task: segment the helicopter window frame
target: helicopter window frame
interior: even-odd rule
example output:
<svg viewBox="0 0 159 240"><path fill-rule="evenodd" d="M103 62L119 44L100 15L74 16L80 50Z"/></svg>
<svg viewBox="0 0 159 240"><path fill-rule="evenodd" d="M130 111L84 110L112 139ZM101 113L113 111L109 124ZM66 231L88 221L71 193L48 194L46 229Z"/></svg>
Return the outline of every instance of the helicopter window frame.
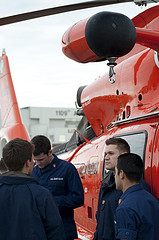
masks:
<svg viewBox="0 0 159 240"><path fill-rule="evenodd" d="M126 133L114 135L113 137L117 137L122 138L128 142L130 146L130 152L134 152L135 153L139 155L140 155L141 158L143 162L144 165L145 161L145 154L147 139L148 134L146 130L141 130L143 131L138 131ZM144 136L144 138L142 144L140 146L140 150L142 145L142 148L143 146L141 154L139 151L134 151L134 150L132 151L132 147L131 140L127 140L127 137L130 136L134 136L135 139L137 134L138 136L139 134L143 134L140 136ZM102 178L103 179L105 178L109 171L105 167L105 155L103 158L103 163ZM135 142L134 140L133 143Z"/></svg>

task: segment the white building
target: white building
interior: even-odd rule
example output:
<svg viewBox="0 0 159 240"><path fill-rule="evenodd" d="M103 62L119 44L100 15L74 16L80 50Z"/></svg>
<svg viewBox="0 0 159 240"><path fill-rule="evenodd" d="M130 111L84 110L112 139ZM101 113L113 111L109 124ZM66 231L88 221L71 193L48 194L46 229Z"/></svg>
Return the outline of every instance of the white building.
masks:
<svg viewBox="0 0 159 240"><path fill-rule="evenodd" d="M76 113L76 109L74 108L59 108L39 107L26 107L20 109L23 122L27 129L30 135L30 138L40 134L47 136L51 141L53 145L55 144L63 143L69 140L71 137L78 124L81 119L81 117L77 116Z"/></svg>

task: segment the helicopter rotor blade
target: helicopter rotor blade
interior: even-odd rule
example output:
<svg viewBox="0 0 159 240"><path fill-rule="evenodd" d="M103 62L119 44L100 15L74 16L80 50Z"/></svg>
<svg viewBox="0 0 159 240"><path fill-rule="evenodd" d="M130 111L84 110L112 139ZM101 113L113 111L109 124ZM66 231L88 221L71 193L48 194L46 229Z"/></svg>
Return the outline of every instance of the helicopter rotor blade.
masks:
<svg viewBox="0 0 159 240"><path fill-rule="evenodd" d="M19 14L0 18L0 26L6 25L8 24L15 23L27 20L29 20L46 16L58 14L72 11L96 7L113 4L117 3L132 2L134 1L132 0L105 0L101 1L95 0L97 1L92 1L74 4L66 5L40 10L24 13Z"/></svg>

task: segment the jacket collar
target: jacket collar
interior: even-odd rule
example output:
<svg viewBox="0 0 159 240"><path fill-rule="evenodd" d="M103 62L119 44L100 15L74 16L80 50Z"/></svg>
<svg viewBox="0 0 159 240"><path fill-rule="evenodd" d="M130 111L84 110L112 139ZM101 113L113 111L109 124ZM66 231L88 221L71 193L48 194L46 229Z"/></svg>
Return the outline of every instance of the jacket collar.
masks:
<svg viewBox="0 0 159 240"><path fill-rule="evenodd" d="M132 192L135 192L143 189L141 185L142 184L136 184L130 187L122 194L121 198L122 202L127 196L129 194Z"/></svg>
<svg viewBox="0 0 159 240"><path fill-rule="evenodd" d="M21 177L30 178L30 175L20 172L16 171L8 171L4 173L3 172L2 176L8 176L17 177Z"/></svg>
<svg viewBox="0 0 159 240"><path fill-rule="evenodd" d="M21 172L7 171L9 172L4 173L0 175L0 182L1 186L3 184L13 185L14 184L16 185L21 184L25 184L33 182L37 184L39 183L34 179L34 178L29 175L25 174Z"/></svg>
<svg viewBox="0 0 159 240"><path fill-rule="evenodd" d="M109 171L106 176L102 181L102 185L104 185L104 187L107 187L111 185L111 186L115 184L115 182L114 173L111 171Z"/></svg>

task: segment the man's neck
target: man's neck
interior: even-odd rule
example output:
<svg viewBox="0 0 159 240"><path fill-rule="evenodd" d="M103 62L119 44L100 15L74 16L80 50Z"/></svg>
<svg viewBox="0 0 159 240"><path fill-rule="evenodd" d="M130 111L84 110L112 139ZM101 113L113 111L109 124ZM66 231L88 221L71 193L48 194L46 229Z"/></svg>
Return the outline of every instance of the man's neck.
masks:
<svg viewBox="0 0 159 240"><path fill-rule="evenodd" d="M137 184L140 184L137 182L131 182L128 180L124 182L123 185L122 191L123 193L129 188Z"/></svg>

